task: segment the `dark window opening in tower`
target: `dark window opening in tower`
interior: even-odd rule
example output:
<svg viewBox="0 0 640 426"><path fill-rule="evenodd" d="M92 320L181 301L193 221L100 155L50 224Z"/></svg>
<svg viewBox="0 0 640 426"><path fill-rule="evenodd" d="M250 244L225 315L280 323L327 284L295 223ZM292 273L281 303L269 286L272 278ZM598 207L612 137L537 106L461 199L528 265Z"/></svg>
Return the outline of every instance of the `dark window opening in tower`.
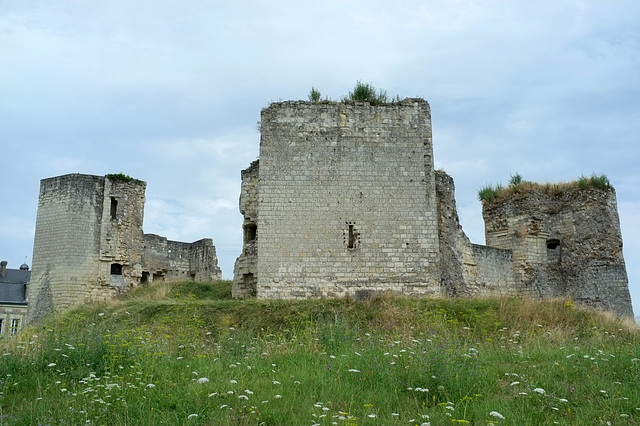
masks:
<svg viewBox="0 0 640 426"><path fill-rule="evenodd" d="M111 272L110 270L111 275L122 275L123 271L123 267L122 265L117 263L113 263L112 265L111 263Z"/></svg>
<svg viewBox="0 0 640 426"><path fill-rule="evenodd" d="M111 197L111 202L110 211L111 219L116 219L117 217L117 208L118 202L116 198L115 197Z"/></svg>

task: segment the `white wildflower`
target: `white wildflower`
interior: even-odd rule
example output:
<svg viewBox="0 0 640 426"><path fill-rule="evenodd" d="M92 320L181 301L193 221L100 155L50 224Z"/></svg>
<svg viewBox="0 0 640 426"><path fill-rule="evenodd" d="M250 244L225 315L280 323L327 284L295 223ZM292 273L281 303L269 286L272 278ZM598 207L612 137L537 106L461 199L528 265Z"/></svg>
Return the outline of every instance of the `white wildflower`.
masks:
<svg viewBox="0 0 640 426"><path fill-rule="evenodd" d="M277 399L281 398L281 395L277 394L275 396L276 400Z"/></svg>
<svg viewBox="0 0 640 426"><path fill-rule="evenodd" d="M275 380L273 380L273 384L276 385L280 385L281 383L279 381Z"/></svg>
<svg viewBox="0 0 640 426"><path fill-rule="evenodd" d="M520 384L520 383L519 381L515 381L511 383L510 386L514 386Z"/></svg>
<svg viewBox="0 0 640 426"><path fill-rule="evenodd" d="M231 382L229 383L233 384L237 384L237 381L233 379L229 381Z"/></svg>
<svg viewBox="0 0 640 426"><path fill-rule="evenodd" d="M210 381L209 379L205 377L202 377L200 378L196 381L200 384L208 383Z"/></svg>
<svg viewBox="0 0 640 426"><path fill-rule="evenodd" d="M50 363L49 362L48 367L51 367L56 366L56 363Z"/></svg>
<svg viewBox="0 0 640 426"><path fill-rule="evenodd" d="M150 383L145 386L148 388L154 388L156 385L152 383Z"/></svg>
<svg viewBox="0 0 640 426"><path fill-rule="evenodd" d="M350 369L347 371L352 372L360 373L360 370L356 369Z"/></svg>
<svg viewBox="0 0 640 426"><path fill-rule="evenodd" d="M496 417L500 419L505 419L505 417L503 415L496 411L493 411L488 414L491 416Z"/></svg>
<svg viewBox="0 0 640 426"><path fill-rule="evenodd" d="M370 414L367 416L370 418L376 418L376 414L372 414L374 413Z"/></svg>
<svg viewBox="0 0 640 426"><path fill-rule="evenodd" d="M248 396L244 395L240 395L239 394L238 399L242 399L247 400L249 399Z"/></svg>
<svg viewBox="0 0 640 426"><path fill-rule="evenodd" d="M545 394L545 390L541 388L535 388L533 391L538 393L542 395L543 394Z"/></svg>
<svg viewBox="0 0 640 426"><path fill-rule="evenodd" d="M186 418L191 419L199 417L197 416L199 415L194 413L187 416L189 417Z"/></svg>

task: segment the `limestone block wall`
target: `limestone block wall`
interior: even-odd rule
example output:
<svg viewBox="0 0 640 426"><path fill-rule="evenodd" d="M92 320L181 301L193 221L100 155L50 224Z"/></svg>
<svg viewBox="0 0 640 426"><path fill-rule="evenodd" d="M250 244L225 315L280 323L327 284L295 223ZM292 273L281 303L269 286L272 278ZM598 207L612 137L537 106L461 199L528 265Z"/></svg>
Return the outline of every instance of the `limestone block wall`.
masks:
<svg viewBox="0 0 640 426"><path fill-rule="evenodd" d="M533 191L513 195L509 198L483 204L483 211L487 246L512 249L515 275L534 295L542 297L569 296L584 304L598 308L613 311L620 315L632 315L632 310L625 265L622 250L622 242L614 188L600 189L590 187L586 189L575 188L557 192Z"/></svg>
<svg viewBox="0 0 640 426"><path fill-rule="evenodd" d="M242 180L239 204L241 214L244 216L243 227L243 250L241 254L237 259L234 266L234 278L232 288L232 296L235 298L242 298L255 296L257 291L256 287L257 265L257 249L258 229L257 231L258 205L259 162L255 161L246 169L242 171L241 176Z"/></svg>
<svg viewBox="0 0 640 426"><path fill-rule="evenodd" d="M179 279L212 280L220 279L221 275L212 239L204 239L191 244L169 241L163 237L143 234L143 220L146 183L135 179L74 174L41 180L34 246L33 267L28 292L28 321L38 320L53 311L65 310L71 306L92 301L103 301L140 284L158 279Z"/></svg>
<svg viewBox="0 0 640 426"><path fill-rule="evenodd" d="M440 265L443 291L449 296L479 296L514 295L519 294L524 289L514 281L512 254L511 250L488 247L472 244L462 229L457 212L455 197L455 186L452 178L442 171L435 171L438 202L439 230L441 261Z"/></svg>
<svg viewBox="0 0 640 426"><path fill-rule="evenodd" d="M257 235L258 256L257 267L257 296L261 298L302 298L320 296L362 295L372 291L392 290L409 294L440 294L438 223L433 166L430 107L424 100L408 99L396 104L372 106L367 104L288 102L273 104L262 111L259 177Z"/></svg>
<svg viewBox="0 0 640 426"><path fill-rule="evenodd" d="M29 321L37 319L54 310L65 309L75 304L84 302L87 297L88 283L101 285L106 278L100 267L100 246L101 236L99 223L102 217L104 193L104 177L73 174L41 180L35 235L32 271L30 283L28 287Z"/></svg>

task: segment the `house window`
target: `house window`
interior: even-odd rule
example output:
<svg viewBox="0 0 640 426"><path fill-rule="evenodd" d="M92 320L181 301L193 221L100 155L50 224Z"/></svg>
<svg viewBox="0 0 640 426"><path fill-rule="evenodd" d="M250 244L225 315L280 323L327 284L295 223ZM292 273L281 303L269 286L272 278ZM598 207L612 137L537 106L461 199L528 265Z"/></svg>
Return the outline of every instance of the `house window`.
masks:
<svg viewBox="0 0 640 426"><path fill-rule="evenodd" d="M20 319L12 319L10 325L10 335L15 335L18 333L20 324Z"/></svg>
<svg viewBox="0 0 640 426"><path fill-rule="evenodd" d="M112 265L111 263L111 272L110 270L111 275L122 275L123 271L123 269L122 265L117 263L113 263Z"/></svg>
<svg viewBox="0 0 640 426"><path fill-rule="evenodd" d="M0 318L0 335L3 334L4 329L3 327L4 321L5 320Z"/></svg>
<svg viewBox="0 0 640 426"><path fill-rule="evenodd" d="M111 219L116 219L117 217L117 208L118 202L116 198L115 197L111 197L111 202L110 211Z"/></svg>

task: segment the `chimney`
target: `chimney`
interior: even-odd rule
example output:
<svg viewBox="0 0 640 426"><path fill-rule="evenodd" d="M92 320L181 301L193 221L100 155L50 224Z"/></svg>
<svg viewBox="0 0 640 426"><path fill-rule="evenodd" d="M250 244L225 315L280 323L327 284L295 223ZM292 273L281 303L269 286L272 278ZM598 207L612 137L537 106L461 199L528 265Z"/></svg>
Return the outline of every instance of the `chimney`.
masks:
<svg viewBox="0 0 640 426"><path fill-rule="evenodd" d="M2 260L4 261L0 262L0 275L3 277L7 276L6 275L7 263L9 262Z"/></svg>

